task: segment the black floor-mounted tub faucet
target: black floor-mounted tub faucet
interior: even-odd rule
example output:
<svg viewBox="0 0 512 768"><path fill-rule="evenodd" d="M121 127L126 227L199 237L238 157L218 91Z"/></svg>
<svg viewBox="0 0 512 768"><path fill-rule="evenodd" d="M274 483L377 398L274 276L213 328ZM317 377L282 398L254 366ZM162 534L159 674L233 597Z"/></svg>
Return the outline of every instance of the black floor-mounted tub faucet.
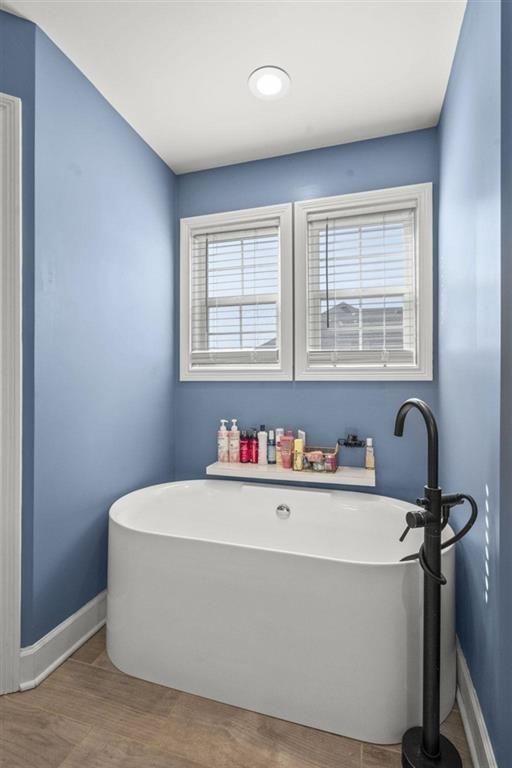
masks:
<svg viewBox="0 0 512 768"><path fill-rule="evenodd" d="M454 745L440 733L441 586L447 582L441 571L441 551L459 540L469 531L476 519L478 511L476 503L472 497L465 494L444 495L438 485L438 431L435 418L430 407L421 399L411 398L403 403L396 416L394 435L402 436L406 415L413 409L419 410L425 422L428 436L428 479L423 498L416 500L421 510L408 513L406 517L407 527L402 536L402 542L411 528L424 527L424 542L419 552L402 559L407 560L418 559L424 573L423 672L423 701L422 726L409 729L402 737L402 768L462 768L462 761ZM448 523L451 508L466 501L470 504L471 514L467 523L457 534L443 544L441 540L442 531Z"/></svg>

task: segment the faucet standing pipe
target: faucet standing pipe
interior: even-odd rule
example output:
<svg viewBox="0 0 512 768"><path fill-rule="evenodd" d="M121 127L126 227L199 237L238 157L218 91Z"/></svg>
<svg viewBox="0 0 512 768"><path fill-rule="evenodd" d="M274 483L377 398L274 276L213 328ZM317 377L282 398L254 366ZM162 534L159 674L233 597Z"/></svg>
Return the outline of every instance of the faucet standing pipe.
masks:
<svg viewBox="0 0 512 768"><path fill-rule="evenodd" d="M411 398L403 403L397 414L395 424L395 436L402 436L406 415L413 409L417 409L422 415L426 425L428 437L428 483L424 488L425 497L418 502L423 508L422 512L409 513L407 517L408 527L425 527L424 542L419 554L420 564L424 571L423 674L423 699L422 728L411 728L404 735L402 745L402 768L462 768L462 763L456 748L445 737L440 735L441 594L441 587L446 581L441 572L441 537L445 512L448 521L449 507L462 502L463 495L443 496L438 484L438 433L436 421L430 407L421 399ZM476 504L471 500L474 512L476 518ZM472 526L470 521L465 532Z"/></svg>
<svg viewBox="0 0 512 768"><path fill-rule="evenodd" d="M425 576L424 580L423 667L423 723L422 746L426 756L435 759L439 756L440 748L440 652L441 582ZM395 425L395 436L402 436L406 416L413 409L417 409L422 415L426 425L428 438L428 484L425 488L425 497L428 503L428 512L425 519L424 557L430 570L440 577L441 573L441 492L438 486L438 433L436 421L429 406L421 400L412 398L402 404L397 414Z"/></svg>
<svg viewBox="0 0 512 768"><path fill-rule="evenodd" d="M395 436L403 436L403 431L405 419L411 409L415 409L419 410L423 417L426 425L428 437L428 486L434 489L438 487L438 433L436 421L430 408L425 402L417 398L410 398L402 404L396 416L394 432Z"/></svg>

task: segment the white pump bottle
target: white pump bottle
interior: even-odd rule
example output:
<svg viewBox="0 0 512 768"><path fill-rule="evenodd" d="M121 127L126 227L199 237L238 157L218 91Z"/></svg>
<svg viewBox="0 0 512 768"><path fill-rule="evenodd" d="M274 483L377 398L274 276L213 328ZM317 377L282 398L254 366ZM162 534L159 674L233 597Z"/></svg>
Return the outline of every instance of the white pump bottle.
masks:
<svg viewBox="0 0 512 768"><path fill-rule="evenodd" d="M228 431L226 427L227 419L221 419L221 426L217 433L217 451L218 455L217 457L219 462L229 462L229 446Z"/></svg>
<svg viewBox="0 0 512 768"><path fill-rule="evenodd" d="M237 425L237 419L233 418L232 420L232 426L229 432L229 463L238 463L240 460L240 432Z"/></svg>

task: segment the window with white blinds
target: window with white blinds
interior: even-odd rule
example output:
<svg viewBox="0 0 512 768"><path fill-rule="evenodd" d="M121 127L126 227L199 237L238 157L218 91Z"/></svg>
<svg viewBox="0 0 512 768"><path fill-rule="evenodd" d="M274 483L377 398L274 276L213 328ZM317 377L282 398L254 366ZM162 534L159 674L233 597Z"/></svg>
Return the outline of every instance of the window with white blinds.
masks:
<svg viewBox="0 0 512 768"><path fill-rule="evenodd" d="M386 379L432 378L432 279L430 185L416 186L305 202L296 204L296 378L320 378Z"/></svg>
<svg viewBox="0 0 512 768"><path fill-rule="evenodd" d="M186 307L187 316L182 318L182 330L186 325L186 338L182 335L182 378L238 379L243 378L291 378L291 294L285 307L286 292L283 288L287 278L291 286L291 206L288 205L182 220L182 312Z"/></svg>

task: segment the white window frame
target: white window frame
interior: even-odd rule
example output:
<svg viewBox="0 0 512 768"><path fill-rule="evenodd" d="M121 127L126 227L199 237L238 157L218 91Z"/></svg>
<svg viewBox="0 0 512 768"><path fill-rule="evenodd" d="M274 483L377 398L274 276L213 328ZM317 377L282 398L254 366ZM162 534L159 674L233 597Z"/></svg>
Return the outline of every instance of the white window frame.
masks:
<svg viewBox="0 0 512 768"><path fill-rule="evenodd" d="M358 193L300 201L294 204L295 225L295 380L408 381L430 381L433 377L433 250L432 219L432 183L425 183ZM394 206L404 207L409 204L416 209L415 233L416 257L416 294L418 306L416 335L417 351L417 361L415 365L371 366L320 367L308 365L307 348L307 304L308 284L307 269L308 215L335 212L341 216L356 213L371 213L379 211L393 210Z"/></svg>
<svg viewBox="0 0 512 768"><path fill-rule="evenodd" d="M291 203L283 204L184 218L180 222L180 381L260 381L293 380L293 232L292 219L293 207ZM279 219L280 261L279 309L280 317L279 364L239 365L214 365L202 367L191 367L191 329L190 325L191 291L190 271L191 267L191 248L194 236L210 231L254 225L269 219Z"/></svg>

